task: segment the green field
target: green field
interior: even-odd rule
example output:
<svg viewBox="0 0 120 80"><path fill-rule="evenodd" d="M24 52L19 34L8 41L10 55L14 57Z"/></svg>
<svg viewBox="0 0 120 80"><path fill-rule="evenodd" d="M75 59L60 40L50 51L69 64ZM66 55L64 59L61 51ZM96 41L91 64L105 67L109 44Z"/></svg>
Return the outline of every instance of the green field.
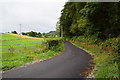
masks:
<svg viewBox="0 0 120 80"><path fill-rule="evenodd" d="M23 38L10 35L4 33L0 33L2 34L2 52L4 53L8 53L8 50L12 49L13 47L15 51L17 49L19 48L28 47L39 45L40 45L42 41L46 41L42 38L38 39L27 39ZM4 41L4 39L5 39L5 40ZM12 39L12 40L11 41L11 39ZM18 40L17 41L17 39L18 39Z"/></svg>
<svg viewBox="0 0 120 80"><path fill-rule="evenodd" d="M58 47L53 47L56 49L52 50L48 49L48 45L47 45L46 41L50 39L49 38L45 39L44 38L36 39L23 39L25 38L18 39L21 37L12 36L7 34L1 33L3 37L2 36L1 42L2 40L2 44L0 44L0 47L2 47L2 66L1 65L0 67L2 67L2 71L3 70L7 70L12 68L15 67L22 65L28 62L30 62L36 60L44 60L48 58L50 58L58 54L58 52L59 54L62 49L63 51L63 44L56 46ZM54 40L56 40L59 38L54 38Z"/></svg>
<svg viewBox="0 0 120 80"><path fill-rule="evenodd" d="M15 39L23 39L23 38L10 35L4 33L0 33L1 37L0 39L4 40Z"/></svg>
<svg viewBox="0 0 120 80"><path fill-rule="evenodd" d="M6 41L8 40L2 41L2 49L16 48L23 47L34 46L39 44L43 41L45 40L43 39L23 39L19 40L12 40L8 41L10 40Z"/></svg>

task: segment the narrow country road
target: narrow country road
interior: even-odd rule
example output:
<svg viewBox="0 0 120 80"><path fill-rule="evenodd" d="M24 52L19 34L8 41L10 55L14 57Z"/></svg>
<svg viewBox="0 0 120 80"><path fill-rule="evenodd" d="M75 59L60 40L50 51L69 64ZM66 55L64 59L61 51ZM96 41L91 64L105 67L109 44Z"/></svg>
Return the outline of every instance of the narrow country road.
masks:
<svg viewBox="0 0 120 80"><path fill-rule="evenodd" d="M87 53L81 49L75 46L69 42L66 41L65 44L65 50L62 54L51 59L46 60L42 62L32 64L26 67L18 68L20 69L15 69L8 71L4 73L3 74L3 78L83 78L84 76L83 72L85 72L89 66L90 62L91 64L90 60L92 60L92 56Z"/></svg>

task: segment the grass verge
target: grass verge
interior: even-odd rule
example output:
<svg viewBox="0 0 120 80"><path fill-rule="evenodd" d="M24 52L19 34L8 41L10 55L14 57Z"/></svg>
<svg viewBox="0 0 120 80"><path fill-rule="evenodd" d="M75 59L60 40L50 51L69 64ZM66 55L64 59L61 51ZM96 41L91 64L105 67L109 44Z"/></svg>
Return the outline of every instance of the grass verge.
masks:
<svg viewBox="0 0 120 80"><path fill-rule="evenodd" d="M91 43L88 43L88 41L84 42L86 41L82 41L70 40L71 42L75 44L75 45L84 49L88 51L89 52L94 54L94 61L96 64L95 70L94 68L92 71L92 73L96 75L94 75L95 77L96 78L119 78L119 69L120 61L119 54L115 51L107 47L105 47L105 48L99 45ZM88 77L91 78L93 77ZM103 43L104 45L104 42Z"/></svg>
<svg viewBox="0 0 120 80"><path fill-rule="evenodd" d="M13 68L16 67L23 65L26 63L28 63L36 60L40 60L40 61L51 58L58 55L59 54L64 50L64 45L61 39L54 39L54 41L58 42L59 43L53 43L56 45L49 45L49 42L52 41L53 41L53 40L52 40L39 44L33 46L25 47L15 48L17 49L12 48L15 49L11 51L13 52L10 52L2 54L2 70L5 71Z"/></svg>

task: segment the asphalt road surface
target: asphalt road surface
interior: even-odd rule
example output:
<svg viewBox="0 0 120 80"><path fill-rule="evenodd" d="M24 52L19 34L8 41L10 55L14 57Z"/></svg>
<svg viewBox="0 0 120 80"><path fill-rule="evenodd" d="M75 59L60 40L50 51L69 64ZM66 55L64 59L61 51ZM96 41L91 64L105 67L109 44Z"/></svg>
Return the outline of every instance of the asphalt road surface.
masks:
<svg viewBox="0 0 120 80"><path fill-rule="evenodd" d="M3 78L83 78L85 75L83 73L88 70L86 69L90 67L89 64L91 63L90 60L92 60L92 56L87 53L81 49L75 46L69 42L65 41L65 48L66 48L64 52L58 56L54 57L55 58L50 59L37 63L32 64L26 67L18 68L20 69L15 69L8 71L7 70L4 74L3 72Z"/></svg>

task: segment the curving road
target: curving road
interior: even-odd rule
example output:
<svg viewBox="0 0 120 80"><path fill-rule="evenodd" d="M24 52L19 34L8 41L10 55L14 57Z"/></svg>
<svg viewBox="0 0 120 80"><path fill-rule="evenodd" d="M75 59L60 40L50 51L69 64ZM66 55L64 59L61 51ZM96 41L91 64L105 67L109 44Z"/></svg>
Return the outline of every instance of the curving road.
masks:
<svg viewBox="0 0 120 80"><path fill-rule="evenodd" d="M84 73L87 69L87 68L91 66L88 65L92 62L89 61L92 60L92 56L91 56L87 53L81 49L75 46L69 42L65 41L65 46L66 50L60 55L42 62L32 64L26 67L18 68L20 69L15 69L8 71L4 73L3 74L3 78L83 78L84 76L83 72Z"/></svg>

